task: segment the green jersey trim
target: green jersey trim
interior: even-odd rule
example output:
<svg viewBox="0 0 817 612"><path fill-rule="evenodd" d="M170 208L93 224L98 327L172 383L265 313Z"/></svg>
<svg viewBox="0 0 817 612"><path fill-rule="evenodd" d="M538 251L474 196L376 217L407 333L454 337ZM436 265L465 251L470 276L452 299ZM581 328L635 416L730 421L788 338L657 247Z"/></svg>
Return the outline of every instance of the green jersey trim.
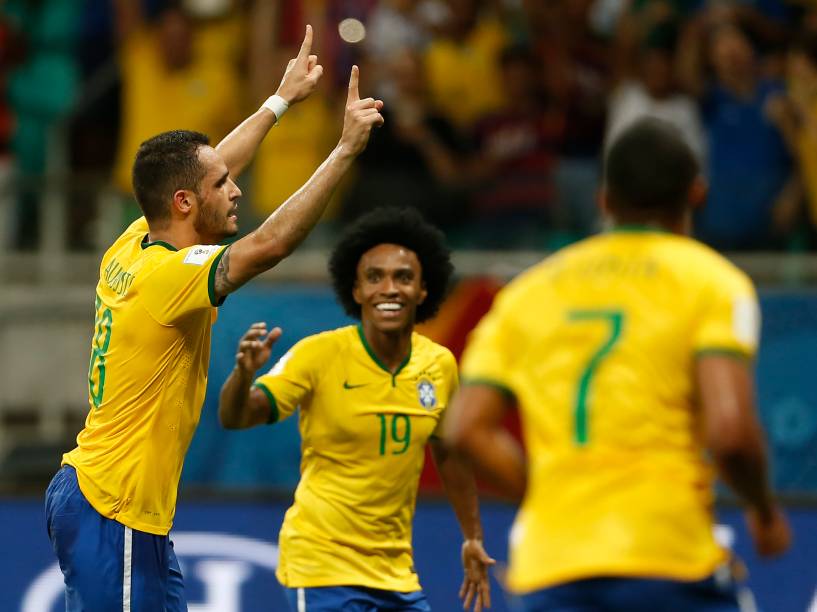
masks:
<svg viewBox="0 0 817 612"><path fill-rule="evenodd" d="M412 354L412 346L410 345L408 354L393 373L382 363L373 350L366 339L362 324L358 324L357 327L359 337L367 353L377 366L392 376L392 387L396 386L396 377L409 362Z"/></svg>
<svg viewBox="0 0 817 612"><path fill-rule="evenodd" d="M215 292L215 274L219 263L229 246L224 248L213 258L208 275L208 293L211 304L215 307L219 306L223 304L227 296L222 296L218 299Z"/></svg>
<svg viewBox="0 0 817 612"><path fill-rule="evenodd" d="M148 235L145 235L140 245L143 250L149 247L156 246L160 246L165 248L176 253L178 249L172 245L164 241L158 240L159 241L149 242L148 239Z"/></svg>
<svg viewBox="0 0 817 612"><path fill-rule="evenodd" d="M736 348L720 347L708 347L695 350L695 357L697 358L709 356L719 356L730 357L742 360L750 360L752 357L748 351Z"/></svg>
<svg viewBox="0 0 817 612"><path fill-rule="evenodd" d="M611 233L658 233L667 234L672 233L668 230L654 225L631 223L633 224L622 224L614 226L608 230Z"/></svg>
<svg viewBox="0 0 817 612"><path fill-rule="evenodd" d="M485 386L490 387L498 391L507 399L512 401L516 401L516 395L508 386L498 381L492 379L476 377L478 378L464 378L461 382L461 387L468 386Z"/></svg>
<svg viewBox="0 0 817 612"><path fill-rule="evenodd" d="M271 391L261 382L254 382L253 387L258 389L264 393L268 400L270 405L270 415L267 422L269 424L275 424L279 419L279 412L275 398Z"/></svg>

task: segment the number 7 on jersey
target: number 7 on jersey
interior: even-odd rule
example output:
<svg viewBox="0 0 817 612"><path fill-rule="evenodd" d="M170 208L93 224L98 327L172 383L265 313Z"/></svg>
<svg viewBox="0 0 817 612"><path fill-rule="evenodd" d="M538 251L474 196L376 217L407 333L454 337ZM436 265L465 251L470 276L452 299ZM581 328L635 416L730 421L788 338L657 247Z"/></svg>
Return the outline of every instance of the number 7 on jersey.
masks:
<svg viewBox="0 0 817 612"><path fill-rule="evenodd" d="M575 400L574 414L575 422L575 440L578 445L582 446L588 443L588 418L588 398L589 390L593 377L601 363L608 355L620 338L624 319L624 313L618 310L576 310L568 312L568 320L574 323L583 323L603 321L609 325L609 333L604 342L590 358L580 377Z"/></svg>

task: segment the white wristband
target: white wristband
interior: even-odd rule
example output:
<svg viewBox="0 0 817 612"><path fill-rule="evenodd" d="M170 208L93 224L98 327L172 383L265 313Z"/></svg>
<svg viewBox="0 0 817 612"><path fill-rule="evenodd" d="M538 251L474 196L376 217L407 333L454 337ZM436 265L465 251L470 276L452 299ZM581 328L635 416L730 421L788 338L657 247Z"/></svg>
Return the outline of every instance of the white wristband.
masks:
<svg viewBox="0 0 817 612"><path fill-rule="evenodd" d="M272 95L261 106L271 111L275 114L277 124L288 109L289 105L280 95Z"/></svg>

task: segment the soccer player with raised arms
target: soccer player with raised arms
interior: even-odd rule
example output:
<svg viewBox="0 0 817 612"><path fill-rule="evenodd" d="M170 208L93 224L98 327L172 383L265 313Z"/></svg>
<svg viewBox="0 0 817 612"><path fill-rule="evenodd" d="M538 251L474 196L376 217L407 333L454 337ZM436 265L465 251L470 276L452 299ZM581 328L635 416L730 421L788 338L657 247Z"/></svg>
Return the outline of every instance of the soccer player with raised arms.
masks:
<svg viewBox="0 0 817 612"><path fill-rule="evenodd" d="M146 612L187 610L182 578L169 536L183 460L199 418L207 381L211 328L219 304L241 285L286 257L301 241L321 216L333 190L367 142L372 127L382 124L381 101L358 98L358 67L352 69L342 134L339 143L310 179L256 230L227 247L217 244L237 232L238 187L232 180L247 166L260 142L289 105L299 102L313 91L323 70L311 52L312 30L309 25L298 56L290 62L276 94L213 149L205 135L186 131L165 132L141 144L132 169L135 196L145 216L129 226L103 256L96 294L96 318L89 372L89 413L74 450L66 454L46 493L47 528L65 579L67 611L111 612L117 610Z"/></svg>
<svg viewBox="0 0 817 612"><path fill-rule="evenodd" d="M240 341L234 369L221 390L220 417L223 426L237 429L281 421L300 407L299 424L302 440L301 479L281 529L278 577L285 589L293 612L326 612L344 610L359 612L430 610L413 565L411 539L416 496L426 443L431 445L432 455L465 537L461 553L466 575L459 593L466 607L478 611L491 605L487 569L493 562L484 551L475 485L469 466L441 443L441 423L457 384L457 363L450 351L413 331L415 323L434 317L443 298L453 268L440 231L425 222L416 211L384 208L371 212L349 228L333 252L329 265L336 296L348 314L361 323L306 337L285 354L270 371L254 380L256 371L266 362L281 331L256 322Z"/></svg>
<svg viewBox="0 0 817 612"><path fill-rule="evenodd" d="M703 202L706 193L694 156L673 126L650 118L633 123L613 144L607 156L602 202L613 223L612 230L564 249L518 277L504 288L471 336L462 363L463 386L454 400L447 424L448 439L509 494L523 499L512 530L508 585L521 599L520 610L574 612L739 612L735 584L728 569L729 554L713 536L714 477L717 473L745 503L748 529L761 556L780 554L789 546L790 534L784 514L774 499L768 478L765 444L755 407L753 363L761 324L755 291L748 277L716 252L688 237L693 208ZM513 438L501 428L502 417L515 400L519 404L527 461Z"/></svg>

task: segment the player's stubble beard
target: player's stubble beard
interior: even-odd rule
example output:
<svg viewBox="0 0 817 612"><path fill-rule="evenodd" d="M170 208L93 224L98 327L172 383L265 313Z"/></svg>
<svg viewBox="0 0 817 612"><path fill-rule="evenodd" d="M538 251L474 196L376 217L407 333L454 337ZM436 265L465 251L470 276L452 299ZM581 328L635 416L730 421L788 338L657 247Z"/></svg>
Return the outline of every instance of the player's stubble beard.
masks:
<svg viewBox="0 0 817 612"><path fill-rule="evenodd" d="M235 212L235 203L231 203L230 208L221 214L216 207L205 200L200 200L199 212L194 222L194 229L201 238L206 239L211 243L219 243L224 239L233 236L237 234L237 229L232 228L228 217Z"/></svg>

